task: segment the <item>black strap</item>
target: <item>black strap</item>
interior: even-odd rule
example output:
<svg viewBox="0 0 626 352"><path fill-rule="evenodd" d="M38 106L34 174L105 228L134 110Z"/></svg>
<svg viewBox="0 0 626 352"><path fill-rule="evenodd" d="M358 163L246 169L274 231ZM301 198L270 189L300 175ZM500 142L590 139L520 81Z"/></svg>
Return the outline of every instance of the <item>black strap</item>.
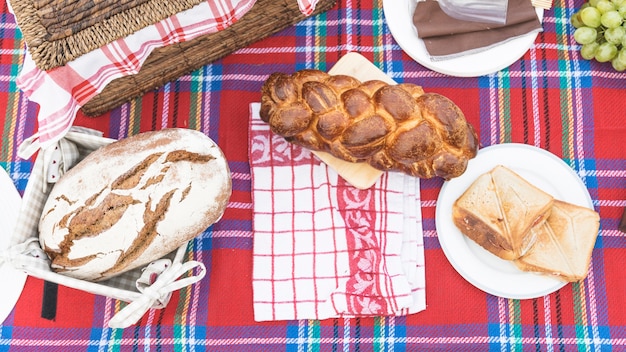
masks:
<svg viewBox="0 0 626 352"><path fill-rule="evenodd" d="M58 285L55 283L44 281L43 296L41 313L41 317L45 319L52 320L56 319L57 305Z"/></svg>

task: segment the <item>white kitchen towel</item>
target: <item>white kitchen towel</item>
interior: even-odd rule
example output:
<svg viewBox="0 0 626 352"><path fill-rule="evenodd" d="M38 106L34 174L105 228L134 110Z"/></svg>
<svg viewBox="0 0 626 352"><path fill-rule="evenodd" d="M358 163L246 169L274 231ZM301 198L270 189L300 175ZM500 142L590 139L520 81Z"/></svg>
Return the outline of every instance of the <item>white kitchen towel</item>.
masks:
<svg viewBox="0 0 626 352"><path fill-rule="evenodd" d="M249 157L251 164L253 200L253 285L254 315L256 321L303 319L323 319L335 317L404 315L425 310L425 274L419 186L419 179L395 172L385 173L375 185L365 190L355 189L307 150L287 142L282 137L273 134L258 115L259 103L253 103L251 109Z"/></svg>

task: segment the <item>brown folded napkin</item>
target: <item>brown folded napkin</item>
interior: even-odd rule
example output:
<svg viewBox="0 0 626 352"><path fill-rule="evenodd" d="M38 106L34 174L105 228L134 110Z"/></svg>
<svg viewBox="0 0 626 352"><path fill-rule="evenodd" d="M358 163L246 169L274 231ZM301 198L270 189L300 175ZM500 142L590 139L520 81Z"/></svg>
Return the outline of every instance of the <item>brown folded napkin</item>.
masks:
<svg viewBox="0 0 626 352"><path fill-rule="evenodd" d="M444 60L486 50L494 46L526 34L542 30L542 25L538 18L534 8L529 0L509 0L507 12L507 20L505 24L496 24L459 20L451 17L444 13L436 0L418 1L413 17L413 21L418 33L418 37L422 39L430 56L432 61Z"/></svg>

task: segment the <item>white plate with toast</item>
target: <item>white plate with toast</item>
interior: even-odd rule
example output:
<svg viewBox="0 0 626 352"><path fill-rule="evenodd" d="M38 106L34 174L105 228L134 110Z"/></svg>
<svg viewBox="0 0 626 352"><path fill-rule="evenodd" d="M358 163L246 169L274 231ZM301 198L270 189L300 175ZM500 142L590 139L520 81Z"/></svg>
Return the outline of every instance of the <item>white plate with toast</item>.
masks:
<svg viewBox="0 0 626 352"><path fill-rule="evenodd" d="M514 171L537 187L552 195L554 198L593 209L593 204L587 188L574 170L558 157L543 149L524 144L506 143L487 147L479 150L478 155L469 162L466 172L462 175L444 183L438 198L436 212L436 226L439 240L445 255L458 273L469 282L481 290L496 296L513 299L530 299L544 296L562 288L567 282L544 275L521 271L512 262L501 259L483 248L460 232L452 220L452 205L477 177L499 165L503 165Z"/></svg>
<svg viewBox="0 0 626 352"><path fill-rule="evenodd" d="M418 36L412 20L416 5L416 0L383 0L383 8L387 23L394 38L402 49L414 60L430 70L457 77L476 77L500 71L509 66L523 56L534 43L538 33L530 33L511 40L483 51L441 61L432 61L423 42ZM538 18L541 22L543 18L543 9L536 8Z"/></svg>

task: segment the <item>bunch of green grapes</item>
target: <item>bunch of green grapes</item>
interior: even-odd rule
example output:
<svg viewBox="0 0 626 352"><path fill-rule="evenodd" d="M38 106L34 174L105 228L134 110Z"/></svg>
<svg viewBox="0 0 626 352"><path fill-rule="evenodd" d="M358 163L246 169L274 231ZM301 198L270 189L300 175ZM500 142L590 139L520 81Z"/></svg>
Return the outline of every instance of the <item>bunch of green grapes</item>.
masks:
<svg viewBox="0 0 626 352"><path fill-rule="evenodd" d="M626 0L588 0L581 7L571 18L571 24L575 27L574 38L577 43L581 44L580 54L584 59L589 60L594 59L599 62L610 62L614 69L618 71L622 71L626 70Z"/></svg>

